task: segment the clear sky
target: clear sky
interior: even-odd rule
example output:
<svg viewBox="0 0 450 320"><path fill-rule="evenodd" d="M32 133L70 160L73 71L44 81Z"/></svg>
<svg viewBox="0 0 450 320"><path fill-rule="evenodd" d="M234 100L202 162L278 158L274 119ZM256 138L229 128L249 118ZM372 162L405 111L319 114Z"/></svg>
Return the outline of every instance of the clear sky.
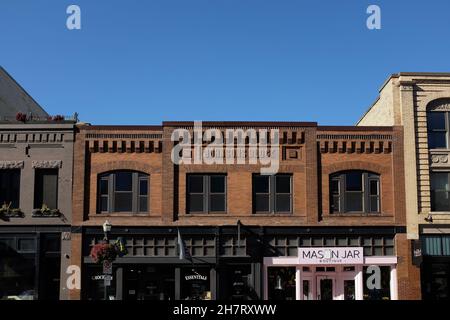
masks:
<svg viewBox="0 0 450 320"><path fill-rule="evenodd" d="M403 0L185 0L0 0L0 63L50 114L80 114L81 120L95 124L157 124L166 120L220 120L316 121L321 124L353 125L377 97L379 88L390 74L402 71L450 72L450 0L411 1ZM66 26L67 8L71 3L81 7L81 30L68 30ZM381 30L369 30L366 26L367 8L372 3L381 7Z"/></svg>

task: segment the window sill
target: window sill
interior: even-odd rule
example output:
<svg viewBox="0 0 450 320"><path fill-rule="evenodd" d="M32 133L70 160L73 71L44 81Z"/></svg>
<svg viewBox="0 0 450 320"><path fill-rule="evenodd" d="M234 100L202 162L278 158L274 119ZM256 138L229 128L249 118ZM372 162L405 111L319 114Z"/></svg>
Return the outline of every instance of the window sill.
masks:
<svg viewBox="0 0 450 320"><path fill-rule="evenodd" d="M353 213L330 213L325 216L330 217L383 217L392 216L390 215L384 215L381 213L360 213L357 212Z"/></svg>
<svg viewBox="0 0 450 320"><path fill-rule="evenodd" d="M131 217L129 216L143 217L150 216L150 213L148 212L143 213L125 212L121 212L119 213L101 213L89 214L89 217L112 217Z"/></svg>
<svg viewBox="0 0 450 320"><path fill-rule="evenodd" d="M431 211L430 214L433 215L450 215L450 211Z"/></svg>

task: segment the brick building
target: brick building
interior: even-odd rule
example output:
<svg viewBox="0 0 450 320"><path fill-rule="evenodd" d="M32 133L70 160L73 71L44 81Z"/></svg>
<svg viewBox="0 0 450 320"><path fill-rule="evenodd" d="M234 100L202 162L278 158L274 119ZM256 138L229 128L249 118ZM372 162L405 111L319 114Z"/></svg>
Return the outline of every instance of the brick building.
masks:
<svg viewBox="0 0 450 320"><path fill-rule="evenodd" d="M405 169L407 230L408 238L414 241L416 249L417 264L421 264L421 273L422 294L423 298L435 300L450 298L450 202L449 194L450 190L450 164L448 160L450 153L450 124L449 120L450 104L450 73L398 73L388 78L381 88L379 97L357 124L363 126L382 125L401 125L404 129L404 165Z"/></svg>
<svg viewBox="0 0 450 320"><path fill-rule="evenodd" d="M325 299L420 299L419 270L411 262L411 244L406 236L405 191L403 136L402 127L323 127L314 123L292 122L210 122L202 124L201 133L210 130L226 135L227 130L240 130L249 134L245 141L244 156L250 156L250 141L262 142L268 133L278 131L279 137L270 143L280 155L277 175L261 175L265 163L206 163L206 155L202 164L174 163L172 150L181 143L172 139L175 131L182 130L189 133L189 141L195 140L195 128L193 122L165 122L160 126L101 126L79 125L76 135L74 158L74 178L71 264L81 267L81 289L70 290L70 299L102 299L105 295L105 282L101 280L102 268L89 257L91 246L103 240L102 224L108 219L112 226L108 241L122 240L128 253L113 262L112 279L106 293L110 298L127 300L146 299L284 299L288 300ZM193 260L180 259L177 244L179 232ZM185 146L182 154L194 157L197 151L193 146ZM368 285L371 275L380 275L375 288ZM206 137L199 144L205 148L217 140ZM232 147L234 159L242 150L237 145ZM213 155L223 158L218 146Z"/></svg>

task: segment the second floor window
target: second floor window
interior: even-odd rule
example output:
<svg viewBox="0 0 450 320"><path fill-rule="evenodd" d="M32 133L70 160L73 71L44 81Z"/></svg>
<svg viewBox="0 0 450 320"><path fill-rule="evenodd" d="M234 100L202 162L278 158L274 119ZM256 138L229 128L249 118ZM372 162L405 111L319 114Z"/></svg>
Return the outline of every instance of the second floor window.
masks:
<svg viewBox="0 0 450 320"><path fill-rule="evenodd" d="M450 172L432 172L430 176L431 192L431 211L450 211L450 188L449 183L450 179Z"/></svg>
<svg viewBox="0 0 450 320"><path fill-rule="evenodd" d="M57 201L58 195L58 169L36 169L35 174L35 184L34 207L35 209L39 209L45 204L48 208L53 209L58 209L58 205Z"/></svg>
<svg viewBox="0 0 450 320"><path fill-rule="evenodd" d="M189 174L187 177L187 208L188 213L205 213L212 212L222 213L226 212L226 175L220 174Z"/></svg>
<svg viewBox="0 0 450 320"><path fill-rule="evenodd" d="M362 171L354 170L356 171L347 171L333 174L330 179L330 193L331 213L380 213L380 178L378 174Z"/></svg>
<svg viewBox="0 0 450 320"><path fill-rule="evenodd" d="M430 149L448 148L449 134L449 112L441 112L431 111L427 113L428 133L428 144Z"/></svg>
<svg viewBox="0 0 450 320"><path fill-rule="evenodd" d="M16 209L19 208L20 182L20 169L0 169L0 208L4 203L12 209Z"/></svg>
<svg viewBox="0 0 450 320"><path fill-rule="evenodd" d="M149 176L146 174L130 171L116 171L114 172L106 173L99 176L98 185L98 211L101 213L128 212L133 213L148 212L148 202Z"/></svg>
<svg viewBox="0 0 450 320"><path fill-rule="evenodd" d="M253 213L292 213L292 176L289 174L263 175L255 174L253 177Z"/></svg>

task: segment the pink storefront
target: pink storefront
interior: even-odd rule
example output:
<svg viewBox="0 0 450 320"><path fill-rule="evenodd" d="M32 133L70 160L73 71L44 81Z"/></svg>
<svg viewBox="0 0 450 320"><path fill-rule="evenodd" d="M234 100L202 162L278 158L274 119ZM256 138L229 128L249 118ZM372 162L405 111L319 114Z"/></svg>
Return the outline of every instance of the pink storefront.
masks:
<svg viewBox="0 0 450 320"><path fill-rule="evenodd" d="M264 288L264 300L368 300L372 299L383 300L398 300L397 279L397 256L364 256L363 247L303 247L298 249L298 256L270 257L265 257L263 270Z"/></svg>

